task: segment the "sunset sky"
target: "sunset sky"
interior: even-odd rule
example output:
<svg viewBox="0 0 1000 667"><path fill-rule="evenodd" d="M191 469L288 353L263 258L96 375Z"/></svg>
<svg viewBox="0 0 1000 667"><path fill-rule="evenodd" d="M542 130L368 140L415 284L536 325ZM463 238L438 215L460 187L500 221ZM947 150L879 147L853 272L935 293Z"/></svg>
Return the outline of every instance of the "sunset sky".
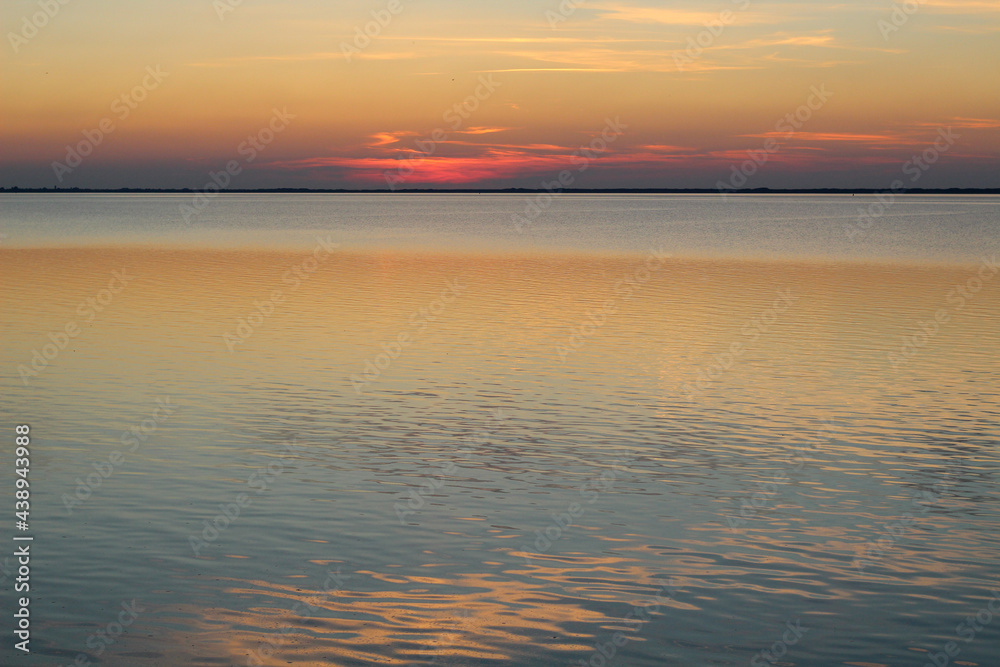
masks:
<svg viewBox="0 0 1000 667"><path fill-rule="evenodd" d="M387 175L400 187L539 187L571 168L574 187L714 187L755 154L760 162L744 187L886 187L899 177L913 187L1000 187L1000 3L995 0L928 0L908 5L911 15L892 3L850 0L835 3L773 0L638 1L478 0L62 0L5 0L0 7L5 44L0 50L0 187L202 187L234 161L228 188L287 187L387 189ZM903 166L937 141L947 148L912 184ZM596 141L590 157L578 157L603 132L614 141ZM619 122L621 135L608 131L608 119ZM355 39L367 26L374 38ZM66 150L81 145L79 160ZM954 143L940 143L949 129ZM799 112L794 125L782 119Z"/></svg>

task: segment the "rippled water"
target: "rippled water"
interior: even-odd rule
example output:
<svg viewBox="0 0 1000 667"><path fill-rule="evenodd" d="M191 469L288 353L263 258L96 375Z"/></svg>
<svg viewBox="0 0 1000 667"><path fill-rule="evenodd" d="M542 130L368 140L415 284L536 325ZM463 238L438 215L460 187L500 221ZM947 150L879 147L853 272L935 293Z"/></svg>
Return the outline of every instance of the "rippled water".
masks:
<svg viewBox="0 0 1000 667"><path fill-rule="evenodd" d="M4 453L12 461L14 423L32 425L32 656L18 656L6 627L0 662L7 664L207 665L923 665L955 641L951 664L995 666L1000 642L998 554L1000 395L1000 273L989 266L1000 241L997 199L963 198L902 209L898 220L879 219L853 247L818 221L828 205L854 211L857 202L751 201L746 223L726 234L726 219L709 206L698 225L671 225L631 214L647 202L696 214L697 202L638 198L564 200L586 220L577 234L563 209L536 222L546 233L488 253L480 243L507 213L477 197L451 197L433 225L430 205L405 198L378 205L367 223L331 205L323 224L315 201L284 200L288 231L281 250L267 248L255 229L275 236L282 223L248 214L244 198L219 199L205 213L230 222L172 229L158 198L105 198L93 212L24 197L3 212L7 237L0 252ZM31 358L72 322L80 331L43 366ZM783 206L792 235L775 234L775 221L752 223ZM12 576L4 574L3 609L13 609ZM4 498L12 498L13 469L0 473ZM73 240L57 249L46 228ZM180 248L213 237L213 249ZM867 258L882 243L885 262ZM945 220L934 205L958 211Z"/></svg>

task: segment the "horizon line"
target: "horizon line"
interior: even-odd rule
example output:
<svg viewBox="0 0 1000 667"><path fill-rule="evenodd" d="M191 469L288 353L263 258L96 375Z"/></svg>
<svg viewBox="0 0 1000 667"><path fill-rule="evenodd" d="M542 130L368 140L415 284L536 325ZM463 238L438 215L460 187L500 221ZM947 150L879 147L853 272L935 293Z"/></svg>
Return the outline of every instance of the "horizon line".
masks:
<svg viewBox="0 0 1000 667"><path fill-rule="evenodd" d="M22 188L16 186L0 188L0 193L48 193L77 194L81 193L108 194L128 193L193 194L264 194L268 193L337 194L559 194L711 194L723 196L743 194L878 194L888 192L885 188L774 188L761 187L721 191L716 188L567 188L553 190L538 188L412 188L393 190L384 189L328 188L249 188L212 191L189 188L58 188ZM898 195L909 194L1000 194L1000 187L984 188L953 187L949 188L913 188L893 193Z"/></svg>

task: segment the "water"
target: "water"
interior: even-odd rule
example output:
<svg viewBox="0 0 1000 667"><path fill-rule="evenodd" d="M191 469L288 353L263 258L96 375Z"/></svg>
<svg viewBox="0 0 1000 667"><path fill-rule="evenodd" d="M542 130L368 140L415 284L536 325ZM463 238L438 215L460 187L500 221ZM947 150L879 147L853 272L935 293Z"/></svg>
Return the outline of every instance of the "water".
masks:
<svg viewBox="0 0 1000 667"><path fill-rule="evenodd" d="M2 410L6 461L13 461L14 424L31 424L32 657L17 656L8 638L0 650L2 664L70 665L82 652L95 665L580 665L748 665L923 665L953 640L960 652L951 664L996 665L1000 603L989 604L997 587L1000 274L988 265L999 247L1000 200L986 197L906 198L849 240L845 229L874 198L754 197L724 202L696 197L562 197L519 234L510 222L525 198L485 196L226 196L185 225L175 196L2 197ZM64 349L32 369L32 356L71 324ZM3 498L12 498L14 471L0 474ZM2 608L13 609L12 577L6 576Z"/></svg>
<svg viewBox="0 0 1000 667"><path fill-rule="evenodd" d="M897 196L892 200L872 196L778 195L744 195L724 198L716 195L434 195L359 195L243 194L197 200L190 195L20 195L0 194L5 247L139 245L236 248L310 248L317 232L332 233L343 248L419 250L609 253L645 253L658 243L683 256L781 259L796 258L979 262L985 243L996 241L1000 200L995 196Z"/></svg>

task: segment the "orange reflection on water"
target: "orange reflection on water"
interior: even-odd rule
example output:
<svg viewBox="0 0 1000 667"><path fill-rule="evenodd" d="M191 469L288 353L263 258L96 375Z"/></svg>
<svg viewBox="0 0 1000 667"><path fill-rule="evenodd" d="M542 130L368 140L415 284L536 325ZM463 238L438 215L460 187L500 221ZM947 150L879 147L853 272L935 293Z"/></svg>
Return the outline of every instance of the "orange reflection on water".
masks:
<svg viewBox="0 0 1000 667"><path fill-rule="evenodd" d="M589 634L567 631L567 624L599 624L610 620L603 614L584 608L571 599L545 591L541 584L531 584L480 574L463 574L445 577L387 576L369 571L357 571L352 577L372 578L397 584L399 591L305 591L297 586L258 580L236 581L224 592L237 598L266 596L270 603L244 611L213 609L201 610L201 623L207 632L199 638L215 654L220 652L241 665L252 655L264 665L400 664L444 658L463 660L517 660L517 652L544 636L547 650L585 653L593 649ZM217 632L208 631L212 627L225 629ZM432 592L454 590L464 593Z"/></svg>
<svg viewBox="0 0 1000 667"><path fill-rule="evenodd" d="M646 258L438 255L407 253L336 253L303 279L296 272L311 252L111 250L0 250L0 279L15 287L2 295L4 341L13 367L73 317L78 303L104 287L112 271L126 269L137 277L36 381L85 416L77 422L98 433L91 420L140 390L181 396L204 424L224 423L233 433L270 436L273 424L320 424L332 432L359 414L390 436L402 409L466 390L468 404L454 412L461 421L499 396L532 416L529 432L464 465L510 475L498 488L470 485L478 495L515 486L550 460L558 461L563 487L585 479L574 465L608 466L608 449L636 444L650 463L669 457L673 472L709 472L712 452L735 454L733 461L778 460L783 441L803 441L820 418L837 417L853 425L850 437L824 439L822 454L837 463L822 472L888 479L900 451L933 452L942 442L907 438L911 421L932 430L957 413L972 421L996 422L983 396L996 392L998 281L984 290L900 370L886 361L897 340L945 305L948 289L973 275L969 268L673 259L630 293L617 288ZM255 569L220 584L219 606L172 605L165 611L193 630L165 652L191 651L189 664L245 663L255 654L263 665L400 664L446 656L468 661L517 661L536 643L571 657L590 653L595 635L621 619L597 609L647 602L664 572L683 578L702 596L674 603L691 612L712 597L738 600L738 595L841 598L845 591L823 586L873 536L878 515L864 515L863 499L837 500L838 517L857 509L848 525L827 526L826 505L846 493L829 474L800 494L823 502L765 525L787 542L736 540L721 521L748 487L719 490L717 514L668 541L627 528L637 547L631 560L627 541L582 525L571 537L592 531L600 556L563 542L546 555L519 551L548 514L504 516L506 531L479 562L508 562L500 574L480 574L406 555L387 571L359 570L340 592L332 593L268 581ZM666 429L632 434L627 412L640 398L679 429L717 430L675 448L667 448ZM378 379L376 397L356 395L348 379L404 332L415 342ZM649 467L649 517L621 516L653 532L685 522L684 510L657 523L655 505L680 489L662 468ZM418 429L435 418L428 412L406 422L407 438L377 445L410 461L439 457ZM954 547L920 545L923 555L885 565L899 574L940 572ZM403 462L393 478L370 469L375 449L347 463L360 479L388 479L402 490L425 469ZM737 341L747 349L693 400L682 389ZM284 296L232 353L223 338L278 289ZM467 507L455 506L455 521L422 535L421 549L483 522ZM558 350L609 299L617 299L615 310L561 360ZM467 287L423 330L411 318L431 309L449 280ZM780 291L791 289L796 300L753 338L743 328L770 309ZM255 543L226 544L226 567L254 568ZM355 492L375 498L376 490L317 486L313 500L331 503ZM220 444L177 439L175 448L201 455ZM352 456L326 441L314 453L320 461ZM568 446L556 427L568 423L589 435ZM66 419L36 401L30 407L39 423ZM371 536L390 549L396 524L373 528ZM320 537L307 511L297 528L305 539ZM786 544L806 537L812 545L793 552ZM953 529L952 535L974 545L977 536ZM452 485L456 505L471 498ZM678 456L690 456L689 471L676 466ZM884 413L898 421L886 429Z"/></svg>

